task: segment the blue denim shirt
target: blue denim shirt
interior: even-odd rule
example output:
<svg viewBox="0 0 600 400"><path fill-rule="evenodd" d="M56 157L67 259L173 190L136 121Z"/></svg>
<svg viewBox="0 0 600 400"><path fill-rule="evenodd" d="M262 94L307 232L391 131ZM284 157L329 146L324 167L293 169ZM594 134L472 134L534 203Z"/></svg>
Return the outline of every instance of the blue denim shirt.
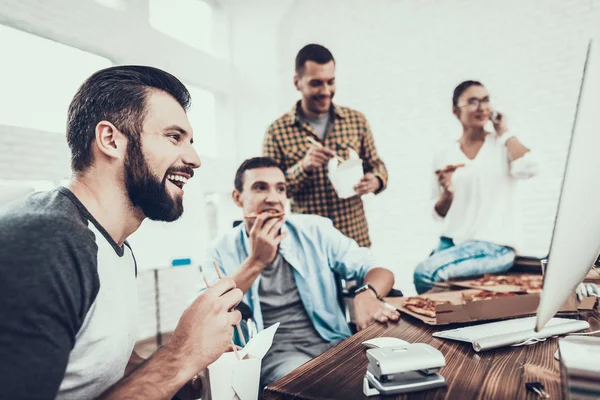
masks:
<svg viewBox="0 0 600 400"><path fill-rule="evenodd" d="M375 260L371 250L359 247L355 241L345 236L335 228L329 219L314 215L298 215L287 215L282 231L287 232L287 237L281 242L279 251L285 260L291 265L299 294L307 313L321 337L329 342L349 337L351 333L339 306L334 271L347 280L355 280L361 283L369 270L375 267ZM211 260L215 260L228 276L232 276L248 257L250 245L244 222L224 236L209 250L207 258L202 265L207 278L212 283L218 279ZM245 295L243 300L251 309L259 330L264 329L258 290L261 278L260 274Z"/></svg>

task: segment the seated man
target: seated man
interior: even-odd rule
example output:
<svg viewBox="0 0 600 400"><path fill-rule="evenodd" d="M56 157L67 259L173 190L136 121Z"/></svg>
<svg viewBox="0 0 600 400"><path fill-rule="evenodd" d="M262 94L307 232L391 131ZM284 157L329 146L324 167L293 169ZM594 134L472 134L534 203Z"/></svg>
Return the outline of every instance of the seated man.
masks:
<svg viewBox="0 0 600 400"><path fill-rule="evenodd" d="M285 173L275 161L269 158L259 157L244 161L236 173L233 197L236 204L243 209L246 221L221 238L209 252L210 264L214 259L245 294L244 301L250 306L259 329L280 322L272 347L264 359L261 376L262 388L352 335L338 303L335 272L347 280L357 280L360 286L354 299L355 317L358 329L363 329L376 321L383 322L398 320L400 314L385 307L380 298L392 289L395 276L388 270L376 267L372 253L338 231L329 219L313 215L283 215L287 199ZM204 270L211 273L208 280L217 280L213 267Z"/></svg>

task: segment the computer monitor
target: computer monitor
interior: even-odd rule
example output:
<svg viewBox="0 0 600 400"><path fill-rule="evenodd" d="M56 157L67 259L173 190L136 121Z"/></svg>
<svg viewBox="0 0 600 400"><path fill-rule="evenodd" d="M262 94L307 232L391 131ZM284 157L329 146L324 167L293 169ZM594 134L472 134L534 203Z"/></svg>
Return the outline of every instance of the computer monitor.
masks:
<svg viewBox="0 0 600 400"><path fill-rule="evenodd" d="M556 313L585 277L596 260L600 250L600 43L596 40L591 40L588 47L567 160L550 249L544 280L544 285L539 306L537 311L536 330L541 330L544 326Z"/></svg>

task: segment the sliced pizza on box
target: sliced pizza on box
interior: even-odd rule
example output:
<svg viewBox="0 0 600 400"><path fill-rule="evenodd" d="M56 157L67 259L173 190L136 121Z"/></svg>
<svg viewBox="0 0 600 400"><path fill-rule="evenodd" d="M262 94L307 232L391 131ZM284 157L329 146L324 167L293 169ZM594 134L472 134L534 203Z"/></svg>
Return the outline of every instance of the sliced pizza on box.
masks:
<svg viewBox="0 0 600 400"><path fill-rule="evenodd" d="M535 314L539 303L539 293L498 292L475 289L465 289L452 291L428 293L418 296L404 298L400 297L394 297L386 298L385 301L393 306L400 312L411 316L431 325L442 325L446 324L492 320L531 315ZM576 298L573 296L562 306L561 311L573 313L577 310Z"/></svg>
<svg viewBox="0 0 600 400"><path fill-rule="evenodd" d="M483 277L465 280L456 280L448 281L449 284L460 287L478 289L487 291L509 293L509 292L522 293L539 293L542 291L543 281L542 275L528 274L515 274L503 275L485 274Z"/></svg>

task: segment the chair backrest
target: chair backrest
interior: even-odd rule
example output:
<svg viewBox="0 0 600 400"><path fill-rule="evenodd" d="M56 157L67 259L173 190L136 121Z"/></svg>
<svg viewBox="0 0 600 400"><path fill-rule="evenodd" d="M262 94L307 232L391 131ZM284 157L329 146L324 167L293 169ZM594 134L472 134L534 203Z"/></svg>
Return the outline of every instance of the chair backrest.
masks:
<svg viewBox="0 0 600 400"><path fill-rule="evenodd" d="M350 294L348 290L348 285L347 281L338 274L334 272L337 294L338 305L339 305L343 313L346 314L347 311L346 302L345 300Z"/></svg>

